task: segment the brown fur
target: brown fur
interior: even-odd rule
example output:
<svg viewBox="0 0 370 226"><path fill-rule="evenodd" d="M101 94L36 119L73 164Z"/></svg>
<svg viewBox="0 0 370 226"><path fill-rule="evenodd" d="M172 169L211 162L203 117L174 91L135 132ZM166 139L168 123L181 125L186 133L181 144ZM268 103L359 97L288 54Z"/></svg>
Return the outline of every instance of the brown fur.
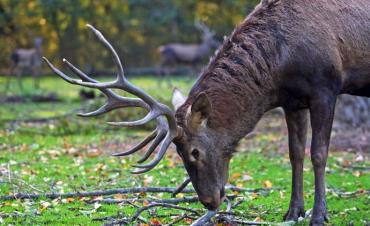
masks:
<svg viewBox="0 0 370 226"><path fill-rule="evenodd" d="M312 132L311 157L315 175L315 198L311 225L322 225L327 218L324 175L336 98L339 94L345 93L370 97L370 2L366 0L264 0L234 31L225 41L192 88L188 98L176 113L177 124L185 131L181 141L176 141L177 149L184 162L185 167L202 202L208 209L216 209L220 204L224 193L223 188L227 180L228 165L234 145L244 136L250 132L265 112L280 105L285 110L289 132L289 150L293 172L292 195L290 207L285 217L286 220L296 220L304 214L303 203L303 164L307 125L307 113L310 112ZM206 107L197 111L193 109L194 105ZM206 126L197 126L190 122L196 122ZM204 102L204 95L209 99Z"/></svg>

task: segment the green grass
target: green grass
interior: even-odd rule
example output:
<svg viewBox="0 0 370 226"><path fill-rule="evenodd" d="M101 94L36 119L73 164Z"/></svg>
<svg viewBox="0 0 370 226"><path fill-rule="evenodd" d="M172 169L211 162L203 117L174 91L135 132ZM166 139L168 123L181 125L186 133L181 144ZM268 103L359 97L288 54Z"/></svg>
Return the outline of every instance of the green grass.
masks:
<svg viewBox="0 0 370 226"><path fill-rule="evenodd" d="M0 196L21 192L29 193L86 191L139 186L177 186L187 177L180 161L172 148L164 160L153 170L143 175L133 175L129 173L131 164L139 155L122 158L110 157L111 152L121 150L143 138L148 131L144 130L111 129L103 122L107 120L105 116L97 119L80 119L70 113L77 109L92 109L96 104L81 104L78 95L78 88L52 76L41 79L41 91L37 91L32 88L32 79L26 78L24 82L25 92L21 93L14 80L9 95L30 95L42 93L55 92L64 101L55 103L14 103L2 104L0 110ZM278 152L277 140L287 141L284 134L273 132L257 133L251 149L245 146L251 142L243 140L238 152L232 160L230 168L230 184L251 188L259 188L272 185L273 189L270 193L262 194L238 193L246 200L234 210L245 218L252 220L258 217L261 221L280 222L289 204L291 179L289 161L287 153ZM101 225L102 221L95 221L92 219L120 214L132 215L136 210L128 205L106 204L99 206L88 204L84 199L58 199L52 200L41 198L37 200L17 200L0 202L0 218L4 224L23 225ZM355 162L356 153L331 152L327 170L327 188L349 192L370 188L369 172L342 167L344 165L361 166L370 167L368 162ZM365 193L348 197L339 197L329 189L327 198L331 225L365 225L370 223L369 195ZM160 89L153 76L132 79L132 82L168 104L172 90L165 85ZM304 183L306 209L312 208L313 200L313 175L310 161L306 160ZM156 213L163 216L157 219L163 223L172 222L169 214L182 213L173 209L158 208ZM193 83L186 78L173 79L173 85L187 92ZM142 194L143 198L148 197L169 198L169 194ZM56 118L42 123L33 121L41 118ZM199 203L182 205L202 209ZM146 211L142 216L149 220L153 217ZM0 89L5 85L4 78L0 76ZM4 217L8 214L21 214L17 217ZM308 225L307 219L297 225ZM108 118L116 118L116 114L111 114ZM250 176L250 180L244 180L246 174ZM184 221L178 225L187 225ZM119 118L127 116L123 114Z"/></svg>

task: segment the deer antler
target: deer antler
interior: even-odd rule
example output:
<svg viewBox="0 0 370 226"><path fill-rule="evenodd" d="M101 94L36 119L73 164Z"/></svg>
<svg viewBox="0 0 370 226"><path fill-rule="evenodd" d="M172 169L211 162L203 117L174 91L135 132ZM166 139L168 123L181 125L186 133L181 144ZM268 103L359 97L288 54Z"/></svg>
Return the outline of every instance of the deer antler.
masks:
<svg viewBox="0 0 370 226"><path fill-rule="evenodd" d="M195 20L194 23L195 27L202 31L204 33L209 33L213 32L208 28L210 27L208 27L202 22L198 20Z"/></svg>
<svg viewBox="0 0 370 226"><path fill-rule="evenodd" d="M137 163L142 163L147 160L157 147L160 145L159 151L150 163L133 166L141 169L131 172L137 174L147 172L156 166L163 157L172 141L178 136L178 129L174 115L171 109L167 106L159 102L139 88L129 82L124 75L124 71L120 59L112 46L99 31L89 24L87 26L96 36L101 43L109 50L113 57L113 60L117 69L117 75L116 80L108 82L100 82L88 76L72 64L65 59L63 59L64 64L82 80L75 79L68 76L58 69L44 57L43 58L50 68L63 79L69 83L91 88L99 89L107 98L107 102L100 108L92 112L79 114L79 116L86 117L101 115L118 108L135 107L141 107L146 109L148 113L144 118L136 121L128 122L107 122L111 125L118 126L137 126L145 124L156 118L157 125L155 130L141 142L131 149L127 151L113 154L115 156L125 156L136 152L145 147L148 143L152 141L151 145L143 157ZM140 98L129 98L121 96L111 90L112 88L124 90Z"/></svg>

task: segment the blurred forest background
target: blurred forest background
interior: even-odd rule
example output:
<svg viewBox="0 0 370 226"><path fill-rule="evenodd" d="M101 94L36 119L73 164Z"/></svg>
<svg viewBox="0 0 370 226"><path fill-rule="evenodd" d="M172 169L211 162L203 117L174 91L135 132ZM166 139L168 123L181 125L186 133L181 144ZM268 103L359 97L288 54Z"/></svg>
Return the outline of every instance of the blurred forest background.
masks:
<svg viewBox="0 0 370 226"><path fill-rule="evenodd" d="M1 39L0 46L2 50L0 54L1 70L6 73L5 65L9 65L11 52L16 48L32 48L34 37L43 37L43 54L52 60L64 57L85 69L89 69L93 66L97 68L108 68L112 63L106 50L101 45L97 45L91 32L87 32L85 25L89 22L103 32L116 48L120 55L124 57L125 67L145 67L159 64L159 56L156 50L161 45L172 42L196 43L201 41L201 32L194 27L194 20L200 20L216 33L216 39L221 40L250 12L259 1L255 0L185 0L116 0L108 1L86 0L1 0L0 5L0 31Z"/></svg>
<svg viewBox="0 0 370 226"><path fill-rule="evenodd" d="M87 32L85 24L90 23L103 32L123 59L125 68L135 68L156 67L160 62L160 57L157 48L162 45L175 42L186 43L200 43L202 34L194 25L194 21L201 21L216 33L215 38L221 42L246 15L251 12L259 0L124 0L99 1L95 0L1 0L0 5L0 61L0 73L4 75L9 74L11 52L18 48L33 48L34 37L43 37L42 54L56 64L60 63L62 58L66 58L87 72L106 71L113 67L113 63L108 53L101 45L97 43L91 32ZM370 127L370 100L366 98L352 97L345 97L338 103L337 118L351 126ZM44 73L50 73L44 65Z"/></svg>

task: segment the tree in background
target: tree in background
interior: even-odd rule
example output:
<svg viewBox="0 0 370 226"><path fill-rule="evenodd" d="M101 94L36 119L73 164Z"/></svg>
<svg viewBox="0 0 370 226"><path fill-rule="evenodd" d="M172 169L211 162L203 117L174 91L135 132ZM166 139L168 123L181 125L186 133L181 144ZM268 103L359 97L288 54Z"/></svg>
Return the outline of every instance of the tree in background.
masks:
<svg viewBox="0 0 370 226"><path fill-rule="evenodd" d="M0 6L0 72L7 73L10 66L10 56L12 51L17 48L29 48L33 46L33 39L37 36L43 37L44 41L43 49L45 55L51 59L64 57L88 71L94 69L89 65L95 65L98 69L112 68L112 64L108 53L105 49L91 41L92 36L85 28L85 23L91 23L104 32L123 58L126 67L135 67L152 66L159 63L159 56L156 50L158 46L172 42L192 43L199 42L201 37L194 26L195 19L203 22L216 32L218 40L222 40L224 35L229 34L236 25L258 4L260 0L123 0L100 1L95 0L1 0ZM337 111L338 119L350 120L350 124L370 128L370 100L350 97L343 97L344 101L339 101Z"/></svg>
<svg viewBox="0 0 370 226"><path fill-rule="evenodd" d="M111 64L108 54L105 50L89 41L92 37L85 29L85 23L91 23L103 31L117 48L120 55L124 56L125 64L129 67L150 66L158 63L157 47L165 43L174 42L194 43L199 41L201 37L194 26L194 19L202 21L216 31L218 39L222 40L224 34L228 34L254 7L260 1L256 0L225 0L221 1L211 0L116 0L108 1L86 0L33 0L25 1L3 0L0 4L0 33L1 37L0 48L4 51L0 52L1 70L9 64L9 57L12 50L18 47L31 47L34 36L42 36L45 40L44 49L45 55L52 57L65 57L78 64L88 69L92 62L99 68L109 68Z"/></svg>

